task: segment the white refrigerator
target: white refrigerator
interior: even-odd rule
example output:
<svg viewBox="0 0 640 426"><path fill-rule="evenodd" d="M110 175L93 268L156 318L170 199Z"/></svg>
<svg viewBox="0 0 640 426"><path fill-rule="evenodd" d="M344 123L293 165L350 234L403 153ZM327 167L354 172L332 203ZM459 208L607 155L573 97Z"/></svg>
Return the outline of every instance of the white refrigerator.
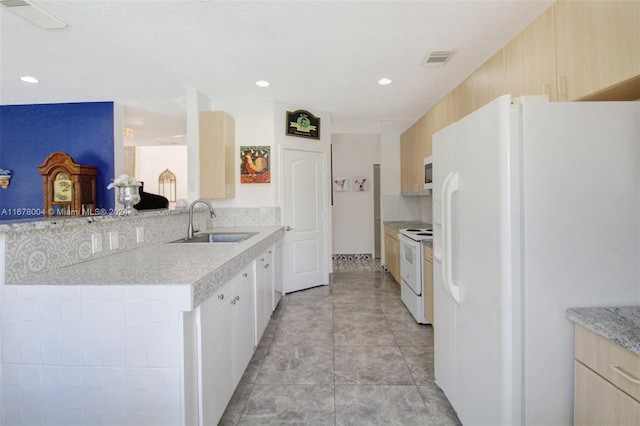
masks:
<svg viewBox="0 0 640 426"><path fill-rule="evenodd" d="M571 307L639 305L640 301L639 258L640 102L595 102L551 103L540 97L513 99L507 94L433 135L434 301L434 336L435 378L464 425L571 425L573 416L573 324L565 318L566 310Z"/></svg>

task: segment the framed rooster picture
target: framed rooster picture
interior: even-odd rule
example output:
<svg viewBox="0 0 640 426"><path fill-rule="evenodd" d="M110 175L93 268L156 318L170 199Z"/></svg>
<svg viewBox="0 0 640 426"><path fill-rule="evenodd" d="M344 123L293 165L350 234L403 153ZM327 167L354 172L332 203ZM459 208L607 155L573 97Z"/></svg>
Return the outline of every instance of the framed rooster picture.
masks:
<svg viewBox="0 0 640 426"><path fill-rule="evenodd" d="M270 146L241 146L240 149L241 164L240 169L240 184L270 183Z"/></svg>

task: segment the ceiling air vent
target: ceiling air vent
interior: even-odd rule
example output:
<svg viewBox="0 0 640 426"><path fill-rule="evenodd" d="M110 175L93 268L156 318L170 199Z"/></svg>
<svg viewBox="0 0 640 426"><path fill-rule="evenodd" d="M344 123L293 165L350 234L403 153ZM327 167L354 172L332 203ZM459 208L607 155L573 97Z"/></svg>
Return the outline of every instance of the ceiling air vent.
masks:
<svg viewBox="0 0 640 426"><path fill-rule="evenodd" d="M49 12L29 1L21 0L0 0L0 3L6 7L11 11L43 29L57 29L66 28L68 25L64 22Z"/></svg>
<svg viewBox="0 0 640 426"><path fill-rule="evenodd" d="M422 61L421 65L425 67L432 66L441 66L445 64L451 57L456 51L434 51L428 53Z"/></svg>

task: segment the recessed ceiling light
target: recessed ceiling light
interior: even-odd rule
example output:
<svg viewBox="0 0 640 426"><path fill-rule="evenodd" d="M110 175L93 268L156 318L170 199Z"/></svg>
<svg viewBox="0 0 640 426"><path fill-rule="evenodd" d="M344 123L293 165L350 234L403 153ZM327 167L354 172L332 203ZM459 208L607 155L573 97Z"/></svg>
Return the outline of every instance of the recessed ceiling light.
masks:
<svg viewBox="0 0 640 426"><path fill-rule="evenodd" d="M31 76L23 76L19 78L21 81L29 83L37 83L40 81L36 78Z"/></svg>
<svg viewBox="0 0 640 426"><path fill-rule="evenodd" d="M256 85L260 87L267 87L271 84L267 81L263 80L260 80L256 82Z"/></svg>
<svg viewBox="0 0 640 426"><path fill-rule="evenodd" d="M378 81L379 86L380 85L388 85L392 83L392 80L388 78L383 78Z"/></svg>

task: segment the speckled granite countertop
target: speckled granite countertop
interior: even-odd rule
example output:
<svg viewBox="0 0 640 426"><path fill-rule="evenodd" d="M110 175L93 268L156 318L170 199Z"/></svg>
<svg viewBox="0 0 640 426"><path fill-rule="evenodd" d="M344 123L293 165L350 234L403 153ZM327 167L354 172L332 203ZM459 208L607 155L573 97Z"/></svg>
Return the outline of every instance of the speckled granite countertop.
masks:
<svg viewBox="0 0 640 426"><path fill-rule="evenodd" d="M640 355L640 306L633 306L629 307L578 308L567 309L567 318L580 325L637 354Z"/></svg>
<svg viewBox="0 0 640 426"><path fill-rule="evenodd" d="M192 285L193 307L197 306L263 252L285 235L282 226L270 227L227 227L207 230L202 232L256 232L257 234L239 243L212 244L204 243L158 243L96 259L25 278L9 285L110 285L163 284Z"/></svg>

